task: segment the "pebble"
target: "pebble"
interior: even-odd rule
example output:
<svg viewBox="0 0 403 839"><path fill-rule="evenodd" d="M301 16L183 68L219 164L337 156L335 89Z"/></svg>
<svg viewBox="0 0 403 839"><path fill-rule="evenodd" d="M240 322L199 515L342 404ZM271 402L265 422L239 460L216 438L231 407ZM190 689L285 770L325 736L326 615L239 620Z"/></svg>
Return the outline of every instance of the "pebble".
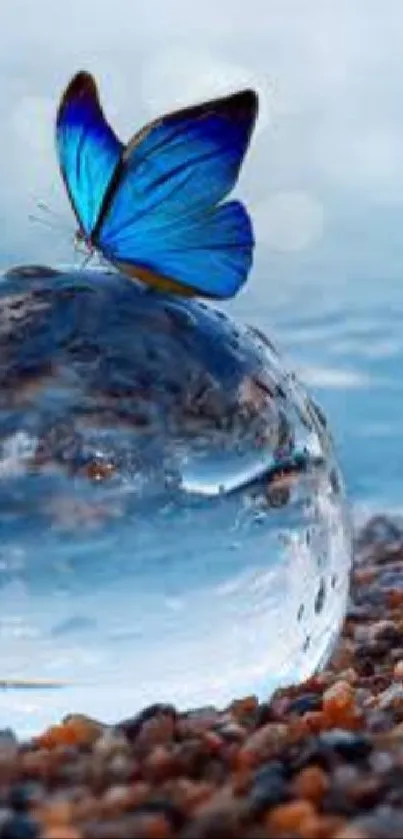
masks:
<svg viewBox="0 0 403 839"><path fill-rule="evenodd" d="M103 728L101 724L82 715L71 715L64 720L60 725L52 726L42 734L36 738L34 742L39 746L45 749L55 748L61 745L66 746L77 746L81 747L90 746L97 740L102 732Z"/></svg>
<svg viewBox="0 0 403 839"><path fill-rule="evenodd" d="M288 729L286 724L282 723L269 723L254 732L245 742L241 747L238 756L240 766L244 760L246 764L249 762L253 763L257 760L267 758L273 755L287 742L288 736Z"/></svg>
<svg viewBox="0 0 403 839"><path fill-rule="evenodd" d="M0 752L5 752L16 751L18 747L18 742L16 737L14 733L11 729L5 728L7 729L0 730Z"/></svg>
<svg viewBox="0 0 403 839"><path fill-rule="evenodd" d="M359 761L367 757L371 751L372 745L370 738L366 735L361 733L356 733L346 730L336 728L332 730L322 733L319 738L320 745L325 749L332 750L339 755L347 760L354 762Z"/></svg>
<svg viewBox="0 0 403 839"><path fill-rule="evenodd" d="M375 702L377 708L382 710L387 709L393 706L396 702L397 699L403 701L403 686L399 683L392 683L388 688L377 695Z"/></svg>
<svg viewBox="0 0 403 839"><path fill-rule="evenodd" d="M291 701L288 707L288 714L297 714L302 715L309 711L315 711L322 708L323 701L321 695L317 693L307 693L302 695Z"/></svg>
<svg viewBox="0 0 403 839"><path fill-rule="evenodd" d="M177 714L176 710L172 705L157 703L146 708L141 712L133 717L120 722L117 726L117 730L123 732L129 741L133 741L137 739L140 734L145 728L146 732L145 739L154 739L154 743L163 742L166 737L168 732L173 732L175 722L177 718ZM159 739L159 734L163 739Z"/></svg>
<svg viewBox="0 0 403 839"><path fill-rule="evenodd" d="M39 839L40 835L38 823L28 815L22 814L15 814L5 821L1 827L0 835L1 839Z"/></svg>
<svg viewBox="0 0 403 839"><path fill-rule="evenodd" d="M40 839L84 839L83 833L77 828L71 825L53 825L44 830L40 835Z"/></svg>
<svg viewBox="0 0 403 839"><path fill-rule="evenodd" d="M333 839L370 839L369 834L357 826L353 824L349 825L348 824L335 833Z"/></svg>
<svg viewBox="0 0 403 839"><path fill-rule="evenodd" d="M399 658L396 662L393 669L393 675L395 679L403 680L403 659Z"/></svg>
<svg viewBox="0 0 403 839"><path fill-rule="evenodd" d="M300 774L295 778L292 786L292 790L295 796L312 802L318 804L322 801L329 789L330 783L328 775L319 766L311 765L302 770Z"/></svg>
<svg viewBox="0 0 403 839"><path fill-rule="evenodd" d="M278 761L272 761L260 767L253 777L250 787L248 797L248 807L251 813L256 817L265 812L268 808L279 804L287 799L287 783L283 765Z"/></svg>
<svg viewBox="0 0 403 839"><path fill-rule="evenodd" d="M33 781L25 781L27 782L16 783L10 791L9 800L10 807L16 812L20 813L24 813L31 809L32 807L37 806L45 794L45 790L43 784Z"/></svg>
<svg viewBox="0 0 403 839"><path fill-rule="evenodd" d="M305 830L304 823L308 822L310 825L315 819L316 815L316 811L312 803L304 799L296 799L292 801L274 808L269 813L266 821L268 829L283 833L295 833L301 836L306 835Z"/></svg>
<svg viewBox="0 0 403 839"><path fill-rule="evenodd" d="M102 757L109 757L118 753L126 752L128 748L128 740L122 731L111 729L105 729L95 741L94 744L93 753Z"/></svg>

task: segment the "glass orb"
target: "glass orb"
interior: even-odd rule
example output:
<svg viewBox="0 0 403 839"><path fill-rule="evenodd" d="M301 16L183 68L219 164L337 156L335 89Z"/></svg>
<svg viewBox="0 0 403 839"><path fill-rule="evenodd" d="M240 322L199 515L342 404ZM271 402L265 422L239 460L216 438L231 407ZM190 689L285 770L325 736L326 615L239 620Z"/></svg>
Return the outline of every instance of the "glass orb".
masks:
<svg viewBox="0 0 403 839"><path fill-rule="evenodd" d="M156 701L173 702L181 709L208 704L224 705L232 699L252 692L265 699L278 686L304 679L324 663L339 632L346 606L351 558L351 535L342 481L324 416L286 367L270 341L256 330L236 323L211 305L153 292L112 271L61 272L34 266L9 270L0 283L0 525L0 720L25 737L75 711L109 722L117 721Z"/></svg>

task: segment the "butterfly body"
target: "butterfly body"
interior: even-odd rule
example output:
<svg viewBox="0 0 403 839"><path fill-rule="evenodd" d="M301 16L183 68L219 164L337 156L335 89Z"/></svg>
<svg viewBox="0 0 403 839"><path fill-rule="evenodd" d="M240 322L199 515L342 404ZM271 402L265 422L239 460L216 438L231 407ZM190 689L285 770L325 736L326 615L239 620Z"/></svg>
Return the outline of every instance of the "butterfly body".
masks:
<svg viewBox="0 0 403 839"><path fill-rule="evenodd" d="M234 186L249 142L257 112L257 95L248 90L171 113L147 125L124 147L106 120L101 107L95 82L88 73L78 73L69 84L59 106L56 127L56 141L62 175L79 225L78 238L91 251L96 250L126 274L160 289L180 294L222 298L234 295L244 282L251 266L254 242L251 222L243 203L234 200L221 203Z"/></svg>

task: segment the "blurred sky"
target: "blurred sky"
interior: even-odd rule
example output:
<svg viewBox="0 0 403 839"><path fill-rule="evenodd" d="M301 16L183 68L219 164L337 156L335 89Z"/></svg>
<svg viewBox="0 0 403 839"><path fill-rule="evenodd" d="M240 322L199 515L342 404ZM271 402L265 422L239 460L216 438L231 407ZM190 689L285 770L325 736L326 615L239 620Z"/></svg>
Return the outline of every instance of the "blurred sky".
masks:
<svg viewBox="0 0 403 839"><path fill-rule="evenodd" d="M53 122L59 96L70 76L80 68L91 70L98 79L106 112L124 140L150 118L177 105L192 102L247 85L255 85L260 95L260 122L239 185L238 194L247 200L254 216L258 243L251 295L281 295L285 280L297 283L302 275L347 284L356 276L379 279L387 255L389 274L400 278L403 259L403 4L397 0L205 0L196 4L185 0L115 0L71 0L61 3L50 0L4 0L0 17L0 179L1 263L71 259L74 221L61 185L54 153ZM62 213L66 229L49 231L28 221L36 199L48 202L55 211Z"/></svg>

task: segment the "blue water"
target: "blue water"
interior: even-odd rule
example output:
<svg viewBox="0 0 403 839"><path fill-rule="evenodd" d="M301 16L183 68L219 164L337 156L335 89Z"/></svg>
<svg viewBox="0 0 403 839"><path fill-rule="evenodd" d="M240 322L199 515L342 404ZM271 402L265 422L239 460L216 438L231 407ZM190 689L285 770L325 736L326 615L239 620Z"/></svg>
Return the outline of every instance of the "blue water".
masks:
<svg viewBox="0 0 403 839"><path fill-rule="evenodd" d="M375 510L399 511L403 502L402 460L401 456L403 392L401 375L403 356L402 328L403 294L398 308L393 309L386 304L377 307L375 302L366 300L358 307L347 306L332 314L319 314L316 319L308 316L292 319L285 314L279 332L287 344L292 358L298 366L303 380L320 403L328 417L346 480L349 494L358 518Z"/></svg>
<svg viewBox="0 0 403 839"><path fill-rule="evenodd" d="M347 486L349 498L357 524L374 512L401 513L403 509L402 452L403 426L403 236L402 232L402 278L397 271L388 272L388 265L377 277L353 271L348 263L348 251L344 255L344 265L339 274L335 271L329 276L325 268L321 276L313 259L310 271L309 258L305 255L305 263L296 270L296 258L281 277L281 291L278 285L270 299L264 290L264 280L259 278L256 289L233 306L237 314L258 325L274 338L291 365L327 415Z"/></svg>

